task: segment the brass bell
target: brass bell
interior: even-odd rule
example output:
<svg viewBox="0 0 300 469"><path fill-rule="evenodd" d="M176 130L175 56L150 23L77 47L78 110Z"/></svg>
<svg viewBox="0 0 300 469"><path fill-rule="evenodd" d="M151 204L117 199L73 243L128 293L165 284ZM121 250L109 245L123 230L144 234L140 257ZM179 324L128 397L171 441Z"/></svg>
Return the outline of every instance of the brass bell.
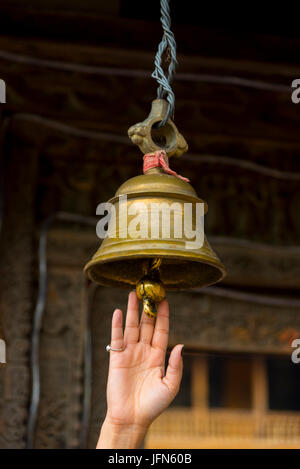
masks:
<svg viewBox="0 0 300 469"><path fill-rule="evenodd" d="M165 297L165 290L179 290L210 285L219 281L225 276L225 268L210 246L205 236L201 245L194 247L186 233L182 232L182 222L186 205L190 205L191 225L194 230L197 224L197 204L203 208L203 216L207 209L206 203L198 197L191 185L182 178L165 172L164 167L158 166L146 170L145 174L133 177L120 186L115 195L109 202L113 208L114 220L110 220L108 230L111 234L105 238L95 255L86 265L84 269L90 279L104 286L131 288L136 287L138 296L144 300L144 311L151 317L155 316L157 310L156 305ZM170 118L162 129L154 127L165 115L167 103L160 99L153 102L151 113L145 121L130 128L129 135L133 142L137 143L144 153L160 152L163 144L164 154L168 156L176 155L180 156L187 148L187 144ZM162 225L167 216L169 230L166 237L162 235ZM130 234L128 232L133 222L140 227ZM153 216L153 207L163 208ZM136 221L137 207L139 207L139 217ZM156 133L155 142L153 135L154 128Z"/></svg>

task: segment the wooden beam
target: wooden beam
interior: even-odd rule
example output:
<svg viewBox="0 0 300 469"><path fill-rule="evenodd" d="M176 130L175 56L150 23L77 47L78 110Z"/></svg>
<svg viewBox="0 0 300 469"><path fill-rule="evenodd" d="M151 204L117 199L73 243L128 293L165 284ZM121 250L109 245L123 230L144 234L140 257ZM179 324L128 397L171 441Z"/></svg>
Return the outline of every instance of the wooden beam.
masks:
<svg viewBox="0 0 300 469"><path fill-rule="evenodd" d="M0 37L0 55L1 79L5 80L7 88L6 113L33 113L60 120L81 128L100 129L126 136L128 126L145 118L150 108L150 103L156 94L156 85L151 76L153 65L153 53L101 47L27 39ZM214 83L207 78L203 82L200 77L213 75L221 78L231 76L272 84L284 85L288 90L294 76L300 76L300 68L287 65L283 70L281 65L242 60L230 60L185 56L179 58L181 66L174 83L176 98L176 124L189 142L193 152L229 154L237 158L247 157L273 165L276 158L284 170L289 158L299 154L300 137L298 130L298 106L291 104L290 92L263 90L234 84ZM285 157L281 157L284 147ZM66 60L66 48L69 54Z"/></svg>
<svg viewBox="0 0 300 469"><path fill-rule="evenodd" d="M154 51L161 37L161 26L159 21L148 20L149 14L145 15L147 19L136 19L128 17L115 16L116 8L110 11L103 11L103 2L98 2L97 9L95 1L93 6L85 9L82 2L77 2L69 8L56 6L49 2L41 7L41 2L28 5L20 4L16 7L10 0L2 0L1 5L0 25L2 34L13 34L17 36L46 37L53 39L73 40L75 44L79 42L118 45L122 44L125 48L136 48ZM178 44L182 53L199 54L210 56L228 57L244 59L249 58L258 58L261 62L268 61L297 63L299 59L300 38L295 37L284 37L279 32L277 36L265 35L247 31L221 28L217 29L213 26L209 29L203 25L181 24L179 15L173 20L173 27Z"/></svg>

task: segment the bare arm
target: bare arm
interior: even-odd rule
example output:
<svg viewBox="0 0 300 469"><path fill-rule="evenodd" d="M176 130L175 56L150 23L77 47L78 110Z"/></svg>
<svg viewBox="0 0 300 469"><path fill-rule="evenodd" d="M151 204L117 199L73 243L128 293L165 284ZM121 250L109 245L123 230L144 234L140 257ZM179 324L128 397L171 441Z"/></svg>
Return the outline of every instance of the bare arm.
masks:
<svg viewBox="0 0 300 469"><path fill-rule="evenodd" d="M107 389L107 414L101 430L97 448L139 448L151 423L168 407L178 392L182 375L183 364L181 354L183 345L176 345L171 352L167 369L165 372L165 357L168 344L169 328L169 306L166 300L160 303L156 321L147 317L143 311L139 322L138 301L135 291L129 294L125 328L123 334L123 312L118 309L114 311L112 322L111 347L116 348L126 347L122 352L110 351L110 359Z"/></svg>

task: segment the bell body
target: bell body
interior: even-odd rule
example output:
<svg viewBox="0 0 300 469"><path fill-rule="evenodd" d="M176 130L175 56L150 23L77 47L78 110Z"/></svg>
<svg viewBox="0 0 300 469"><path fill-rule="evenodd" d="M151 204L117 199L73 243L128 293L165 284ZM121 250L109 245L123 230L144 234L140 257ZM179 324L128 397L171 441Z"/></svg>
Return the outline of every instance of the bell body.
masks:
<svg viewBox="0 0 300 469"><path fill-rule="evenodd" d="M115 224L115 232L110 236L106 237L93 257L87 264L84 269L90 279L102 285L117 287L134 288L143 275L143 266L147 258L161 258L161 264L159 270L161 280L166 290L178 290L211 285L221 280L225 274L225 268L210 246L205 236L203 244L194 247L191 243L190 235L186 235L183 226L186 204L190 204L193 230L197 225L197 218L196 204L202 204L203 212L207 211L207 204L199 198L190 184L180 179L162 172L159 168L153 168L147 174L137 176L127 181L119 188L114 197L109 202L114 206ZM135 229L137 224L136 213L140 219L139 230ZM170 227L168 232L168 219Z"/></svg>

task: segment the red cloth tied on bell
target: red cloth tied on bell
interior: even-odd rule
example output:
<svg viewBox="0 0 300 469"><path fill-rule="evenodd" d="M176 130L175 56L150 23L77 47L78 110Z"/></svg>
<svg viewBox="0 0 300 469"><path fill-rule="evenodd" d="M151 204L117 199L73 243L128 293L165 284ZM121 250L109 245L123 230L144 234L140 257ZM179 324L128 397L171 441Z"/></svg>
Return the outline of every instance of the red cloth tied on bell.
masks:
<svg viewBox="0 0 300 469"><path fill-rule="evenodd" d="M171 170L169 166L168 157L165 151L166 150L159 150L152 153L145 154L143 158L144 163L143 164L143 171L144 175L148 170L158 167L162 167L165 173L172 175L186 182L189 182L189 179L177 174L175 171Z"/></svg>

